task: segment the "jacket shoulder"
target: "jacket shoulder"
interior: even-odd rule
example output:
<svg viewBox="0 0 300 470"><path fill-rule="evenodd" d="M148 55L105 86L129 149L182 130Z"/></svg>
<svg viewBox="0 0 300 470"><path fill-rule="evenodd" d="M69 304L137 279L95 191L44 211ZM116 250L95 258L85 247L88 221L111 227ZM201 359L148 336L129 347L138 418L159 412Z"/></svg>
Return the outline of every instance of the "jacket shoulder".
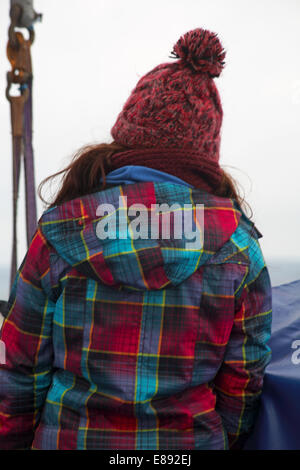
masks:
<svg viewBox="0 0 300 470"><path fill-rule="evenodd" d="M248 265L252 264L254 259L258 257L257 253L260 252L260 258L263 258L262 255L259 243L259 239L263 236L254 223L254 222L249 219L241 209L241 216L237 227L225 245L210 259L210 264L231 263Z"/></svg>

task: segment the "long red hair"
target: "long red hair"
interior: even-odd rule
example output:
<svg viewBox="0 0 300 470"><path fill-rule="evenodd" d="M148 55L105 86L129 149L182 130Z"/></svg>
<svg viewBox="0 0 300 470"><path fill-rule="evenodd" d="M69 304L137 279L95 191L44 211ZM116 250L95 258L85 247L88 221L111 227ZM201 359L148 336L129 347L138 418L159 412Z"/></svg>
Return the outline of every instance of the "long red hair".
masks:
<svg viewBox="0 0 300 470"><path fill-rule="evenodd" d="M76 153L67 167L47 177L39 184L38 191L39 197L49 208L84 195L100 190L104 190L106 186L106 175L110 170L110 158L113 154L128 150L128 148L113 142L85 146ZM239 186L236 180L228 173L223 169L221 184L213 193L217 196L235 199L240 206L250 210L252 215L252 211L241 194ZM62 174L61 182L59 189L54 198L51 202L46 202L42 195L42 190L45 184ZM98 183L102 177L102 184Z"/></svg>

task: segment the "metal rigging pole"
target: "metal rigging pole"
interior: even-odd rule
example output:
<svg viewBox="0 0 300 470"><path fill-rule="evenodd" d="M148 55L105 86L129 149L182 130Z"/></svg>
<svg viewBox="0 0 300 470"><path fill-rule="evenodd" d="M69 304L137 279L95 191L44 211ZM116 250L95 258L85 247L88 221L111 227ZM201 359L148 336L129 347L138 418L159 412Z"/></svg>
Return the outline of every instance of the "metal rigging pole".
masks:
<svg viewBox="0 0 300 470"><path fill-rule="evenodd" d="M24 162L25 185L27 245L29 245L36 228L37 217L34 170L34 158L32 142L32 76L31 54L30 50L34 39L34 35L33 24L36 20L41 19L41 15L36 13L33 8L33 0L11 0L10 5L10 17L11 21L8 32L7 56L11 64L11 71L7 72L7 81L6 96L10 104L11 114L12 143L13 157L13 234L11 264L10 281L10 288L11 288L17 272L17 209L19 190L20 173L22 157ZM23 33L15 30L18 28L26 28L29 32L29 39L25 39ZM19 84L18 96L12 95L11 91L14 84Z"/></svg>

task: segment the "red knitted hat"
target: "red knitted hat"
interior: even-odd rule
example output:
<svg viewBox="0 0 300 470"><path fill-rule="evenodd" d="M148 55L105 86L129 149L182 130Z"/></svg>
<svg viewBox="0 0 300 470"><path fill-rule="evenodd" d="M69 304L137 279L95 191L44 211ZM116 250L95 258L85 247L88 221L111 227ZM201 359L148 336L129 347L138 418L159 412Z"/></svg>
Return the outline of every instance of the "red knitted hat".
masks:
<svg viewBox="0 0 300 470"><path fill-rule="evenodd" d="M213 77L219 76L224 66L225 52L216 34L204 29L198 28L183 35L176 44L171 54L178 61L170 63L164 63L159 65L142 77L126 102L111 131L112 136L117 143L133 148L164 148L193 149L210 159L215 161L219 161L220 133L223 113L219 94L214 82Z"/></svg>

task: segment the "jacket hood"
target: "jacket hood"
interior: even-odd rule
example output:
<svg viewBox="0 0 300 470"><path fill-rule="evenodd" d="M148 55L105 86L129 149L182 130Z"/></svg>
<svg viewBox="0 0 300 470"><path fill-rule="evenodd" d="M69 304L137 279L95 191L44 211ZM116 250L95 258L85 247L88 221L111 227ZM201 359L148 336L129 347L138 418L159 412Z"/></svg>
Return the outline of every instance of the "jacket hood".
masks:
<svg viewBox="0 0 300 470"><path fill-rule="evenodd" d="M201 266L211 263L214 258L226 244L236 229L243 214L239 206L231 199L217 197L202 190L189 188L178 184L145 182L141 183L117 186L72 200L47 210L38 222L45 237L61 258L83 275L115 288L121 288L149 290L178 285L187 279ZM126 212L134 204L140 204L134 207L146 208L146 213L150 216L155 205L167 204L169 208L174 204L178 204L186 211L193 214L192 225L201 239L201 245L190 243L190 235L178 238L174 233L175 212L171 213L171 222L170 237L155 238L150 232L151 223L147 224L147 229L142 238L133 239L130 235L133 227L137 227L137 217L140 212L133 217L132 212ZM164 224L161 213L158 218L160 230ZM202 223L195 219L195 213L202 214ZM105 226L111 235L104 238Z"/></svg>

